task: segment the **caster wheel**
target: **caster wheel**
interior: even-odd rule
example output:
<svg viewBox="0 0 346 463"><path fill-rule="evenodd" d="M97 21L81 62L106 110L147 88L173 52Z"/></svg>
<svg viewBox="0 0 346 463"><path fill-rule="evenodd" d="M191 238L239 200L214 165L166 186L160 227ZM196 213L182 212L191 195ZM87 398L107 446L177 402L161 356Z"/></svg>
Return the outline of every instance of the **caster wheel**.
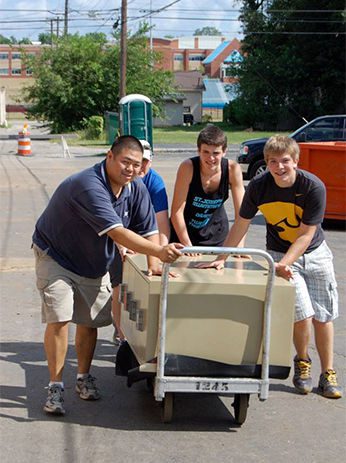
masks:
<svg viewBox="0 0 346 463"><path fill-rule="evenodd" d="M249 394L235 394L234 399L233 405L234 409L234 414L235 420L237 424L241 425L245 422L247 414L247 410L249 405Z"/></svg>
<svg viewBox="0 0 346 463"><path fill-rule="evenodd" d="M173 413L174 398L173 393L166 393L162 405L162 422L165 423L169 423L172 421Z"/></svg>

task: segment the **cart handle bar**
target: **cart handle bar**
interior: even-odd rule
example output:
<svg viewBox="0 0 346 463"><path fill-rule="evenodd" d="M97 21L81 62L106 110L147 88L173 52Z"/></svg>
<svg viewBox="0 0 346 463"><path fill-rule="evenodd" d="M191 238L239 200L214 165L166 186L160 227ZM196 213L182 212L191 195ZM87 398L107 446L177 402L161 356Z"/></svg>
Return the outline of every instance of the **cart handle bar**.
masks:
<svg viewBox="0 0 346 463"><path fill-rule="evenodd" d="M270 339L271 307L275 273L275 268L273 259L270 254L263 250L252 248L224 247L210 247L192 246L181 249L182 253L217 255L235 254L238 255L255 255L263 257L268 263L269 267L264 303L263 328L262 358L261 379L262 385L259 396L263 400L267 399L269 387L269 361ZM164 386L163 382L164 374L165 351L167 306L170 263L164 263L162 272L160 296L159 325L157 375L158 383L158 390L156 394L158 401L164 397Z"/></svg>

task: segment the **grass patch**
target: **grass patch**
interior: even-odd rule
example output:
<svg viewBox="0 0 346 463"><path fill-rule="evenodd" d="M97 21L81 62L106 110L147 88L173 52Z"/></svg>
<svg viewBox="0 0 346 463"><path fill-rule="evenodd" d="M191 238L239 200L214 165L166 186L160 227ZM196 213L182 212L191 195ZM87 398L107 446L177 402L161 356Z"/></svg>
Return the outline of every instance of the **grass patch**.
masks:
<svg viewBox="0 0 346 463"><path fill-rule="evenodd" d="M153 135L154 145L163 144L189 144L196 145L197 138L199 133L207 124L196 124L192 126L179 126L159 128L153 128ZM268 137L274 134L274 132L254 131L245 130L243 127L233 127L223 123L214 123L218 126L226 133L229 144L238 144L244 141L254 138ZM107 133L106 132L100 140L88 140L85 138L84 131L76 132L76 138L70 138L67 143L71 146L82 146L108 148L109 146ZM289 132L280 132L281 134L285 135Z"/></svg>
<svg viewBox="0 0 346 463"><path fill-rule="evenodd" d="M168 144L181 143L195 144L199 133L205 126L207 124L195 124L195 125L188 127L181 126L177 127L154 128L153 134L154 144L160 144L164 143ZM254 131L250 131L240 127L233 127L223 123L214 123L218 126L226 133L229 144L238 144L244 141L254 138L268 137L274 134L274 132ZM289 133L287 132L282 132L283 136Z"/></svg>
<svg viewBox="0 0 346 463"><path fill-rule="evenodd" d="M104 147L109 148L109 142L108 144L106 133L99 139L92 139L90 140L85 138L84 133L84 131L79 131L74 134L78 135L74 138L69 139L68 142L69 146L78 146L99 147Z"/></svg>

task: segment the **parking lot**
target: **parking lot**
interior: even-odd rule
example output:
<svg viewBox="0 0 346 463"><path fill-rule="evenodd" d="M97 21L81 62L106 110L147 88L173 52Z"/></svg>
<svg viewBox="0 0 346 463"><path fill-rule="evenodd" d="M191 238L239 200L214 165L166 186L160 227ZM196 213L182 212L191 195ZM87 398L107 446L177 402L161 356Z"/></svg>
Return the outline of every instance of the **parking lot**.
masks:
<svg viewBox="0 0 346 463"><path fill-rule="evenodd" d="M42 342L44 329L40 322L40 301L35 285L33 256L30 249L31 237L35 222L58 184L69 175L102 160L102 149L70 147L71 158L64 158L62 144L39 140L32 142L33 155L29 157L18 157L16 140L0 140L1 182L1 348L1 453L2 463L55 461L72 463L95 459L101 462L139 460L145 463L226 462L308 462L343 461L345 453L346 412L345 398L337 401L328 400L318 395L315 390L306 397L296 394L290 379L284 381L272 380L269 399L262 403L252 396L247 421L241 429L233 422L232 398L203 395L195 397L184 393L176 399L174 422L166 426L160 422L160 408L143 384L139 383L128 389L124 378L114 377L114 361L116 349L112 342L112 327L101 328L92 373L97 377L102 393L102 400L92 403L82 402L74 392L76 358L73 346L73 327L70 333L71 344L65 369L66 405L68 412L65 417L56 418L43 414L42 405L46 395L47 371ZM326 239L334 254L340 301L340 316L335 325L335 364L341 384L346 385L346 326L345 303L346 299L345 232L342 224L327 224ZM153 166L163 176L171 200L176 170L181 160L194 153L194 147L173 147L161 146L156 149ZM263 248L265 231L264 222L261 216L256 216L247 239L248 246ZM318 382L319 368L316 351L312 347L313 373L314 385ZM234 156L238 147L230 145L229 156ZM215 337L205 342L218 342ZM229 217L233 217L231 209L228 205Z"/></svg>

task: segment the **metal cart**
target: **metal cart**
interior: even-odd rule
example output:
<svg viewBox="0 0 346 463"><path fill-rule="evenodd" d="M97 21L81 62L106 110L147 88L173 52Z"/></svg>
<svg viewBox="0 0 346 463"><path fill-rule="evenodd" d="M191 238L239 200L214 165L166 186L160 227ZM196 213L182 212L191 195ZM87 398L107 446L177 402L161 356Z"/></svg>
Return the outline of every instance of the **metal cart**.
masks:
<svg viewBox="0 0 346 463"><path fill-rule="evenodd" d="M154 379L154 396L157 401L163 401L162 416L163 422L167 423L172 420L174 404L174 394L183 392L196 393L212 393L221 395L234 395L233 407L236 422L240 425L244 423L246 419L250 394L258 394L259 400L263 401L268 398L269 386L269 360L272 293L273 289L275 272L273 258L266 252L261 250L249 248L193 247L186 247L181 251L185 253L194 253L212 255L227 254L239 255L260 256L268 262L268 273L264 304L262 355L262 365L260 378L209 377L189 376L171 376L165 375L165 360L166 320L170 264L164 264L161 282L159 317L158 351L156 375Z"/></svg>
<svg viewBox="0 0 346 463"><path fill-rule="evenodd" d="M250 248L198 247L187 247L182 249L183 254L220 255L249 255L266 261L268 265L259 264L257 259L247 260L229 259L225 265L225 272L196 269L188 257L175 261L174 270L182 271L181 278L169 279L170 265L164 263L162 277L150 278L146 275L146 258L137 254L125 261L119 301L122 305L121 326L128 341L119 347L116 360L116 375L127 376L127 386L144 379L154 393L154 398L162 404L162 417L165 424L172 420L175 394L180 392L216 394L222 396L234 396L233 404L235 420L240 425L245 423L250 394L257 394L261 402L268 398L269 378L286 379L290 371L295 292L293 285L280 278L275 279L274 261L266 251ZM210 345L204 342L204 337L209 327L221 337ZM276 311L270 311L273 303ZM205 255L200 260L205 262Z"/></svg>

